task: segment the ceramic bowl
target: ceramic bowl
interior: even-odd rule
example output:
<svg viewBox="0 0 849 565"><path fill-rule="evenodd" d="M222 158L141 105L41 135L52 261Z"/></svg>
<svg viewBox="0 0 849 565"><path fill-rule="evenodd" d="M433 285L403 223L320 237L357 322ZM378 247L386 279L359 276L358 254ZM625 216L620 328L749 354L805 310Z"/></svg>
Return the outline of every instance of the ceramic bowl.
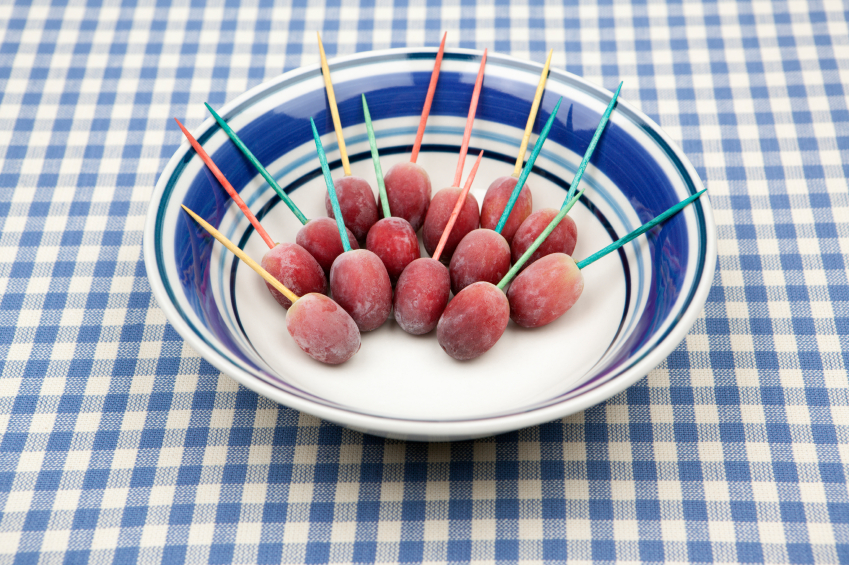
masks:
<svg viewBox="0 0 849 565"><path fill-rule="evenodd" d="M442 352L434 334L415 336L405 334L391 318L379 329L363 334L361 351L340 367L321 365L299 350L285 328L285 315L256 274L203 232L179 207L183 203L209 221L257 261L268 249L185 140L165 167L152 196L144 236L145 261L153 293L176 331L205 359L243 385L282 404L366 433L403 439L430 441L458 440L498 434L557 419L601 402L647 374L680 344L702 310L712 282L717 252L715 227L707 195L658 228L583 270L585 289L578 303L555 323L526 331L512 323L495 347L474 361L457 362ZM588 189L570 214L580 229L574 259L584 258L703 187L690 162L654 122L628 103L627 83L583 179ZM335 177L343 173L318 65L294 70L249 91L218 110L309 218L324 216L324 187L308 118L315 117ZM367 94L384 170L409 158L435 55L435 49L402 49L362 53L329 62L353 173L367 179L377 191L359 95ZM468 173L479 149L486 151L472 190L479 203L492 180L511 174L542 65L490 53L465 169ZM536 123L537 133L562 95L564 102L530 179L534 208L558 208L612 93L568 73L552 69ZM481 52L465 50L446 51L419 162L429 172L434 192L451 185ZM275 241L293 241L301 224L210 117L193 132Z"/></svg>

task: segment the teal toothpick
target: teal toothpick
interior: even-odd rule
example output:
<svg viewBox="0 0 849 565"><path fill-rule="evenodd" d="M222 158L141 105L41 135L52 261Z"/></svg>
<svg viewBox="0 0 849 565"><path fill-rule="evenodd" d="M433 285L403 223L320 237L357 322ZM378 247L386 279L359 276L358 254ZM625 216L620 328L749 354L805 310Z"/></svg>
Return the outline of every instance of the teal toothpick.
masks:
<svg viewBox="0 0 849 565"><path fill-rule="evenodd" d="M496 227L494 231L500 233L504 226L532 169L535 162L550 131L562 101L562 96L558 101L550 116L539 135L533 150L514 188Z"/></svg>
<svg viewBox="0 0 849 565"><path fill-rule="evenodd" d="M313 119L311 116L310 121L318 155L321 167L328 191L332 207L343 246L345 252L350 251L351 247L341 210L339 205L338 200L325 153Z"/></svg>
<svg viewBox="0 0 849 565"><path fill-rule="evenodd" d="M582 269L613 251L616 250L677 213L685 207L705 193L706 188L675 205L637 229L597 252L582 261L577 262L577 268Z"/></svg>
<svg viewBox="0 0 849 565"><path fill-rule="evenodd" d="M391 217L389 205L381 166L372 123L365 95L362 93L362 101L366 127L370 146L371 153L378 185L381 202L385 219Z"/></svg>
<svg viewBox="0 0 849 565"><path fill-rule="evenodd" d="M572 201L578 186L588 165L597 144L615 106L624 81L622 80L610 101L599 123L586 151L583 159L574 177L569 190L563 204L565 206ZM581 194L584 194L582 189Z"/></svg>
<svg viewBox="0 0 849 565"><path fill-rule="evenodd" d="M242 153L253 165L288 207L303 225L309 221L265 168L240 139L237 135L222 117L217 114L207 102L205 105L218 124L230 138Z"/></svg>

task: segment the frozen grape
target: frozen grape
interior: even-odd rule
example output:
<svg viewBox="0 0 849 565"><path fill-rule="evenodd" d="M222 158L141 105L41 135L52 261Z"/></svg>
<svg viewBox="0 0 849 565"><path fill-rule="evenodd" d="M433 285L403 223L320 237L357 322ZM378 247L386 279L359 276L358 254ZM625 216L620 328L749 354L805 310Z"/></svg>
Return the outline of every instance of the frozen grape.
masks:
<svg viewBox="0 0 849 565"><path fill-rule="evenodd" d="M312 219L299 230L296 236L296 242L312 255L324 271L328 276L333 262L344 250L335 220L326 217ZM352 232L346 229L352 249L359 249L359 246Z"/></svg>
<svg viewBox="0 0 849 565"><path fill-rule="evenodd" d="M392 306L392 288L386 268L378 256L364 248L343 253L335 261L330 272L330 288L334 299L343 309L349 313L361 331L371 331L383 324L388 317Z"/></svg>
<svg viewBox="0 0 849 565"><path fill-rule="evenodd" d="M424 223L431 198L432 190L430 178L424 168L414 162L402 162L394 165L388 170L384 177L384 181L390 210L393 216L407 220L416 233ZM380 208L380 197L378 197L378 208Z"/></svg>
<svg viewBox="0 0 849 565"><path fill-rule="evenodd" d="M429 258L419 258L410 263L403 272L398 280L395 290L394 304L396 321L403 330L414 335L422 335L430 332L435 328L449 300L450 292L450 281L448 268L439 261Z"/></svg>
<svg viewBox="0 0 849 565"><path fill-rule="evenodd" d="M580 270L571 256L555 252L540 259L519 274L513 281L507 294L510 305L510 315L514 322L523 327L534 328L549 324L567 312L575 303L581 295L584 285L584 281Z"/></svg>
<svg viewBox="0 0 849 565"><path fill-rule="evenodd" d="M481 206L480 222L482 228L494 230L499 222L508 201L518 181L518 177L506 176L495 180L488 188ZM511 212L500 233L510 245L516 231L519 227L532 212L533 207L532 196L529 185L526 183L521 190Z"/></svg>
<svg viewBox="0 0 849 565"><path fill-rule="evenodd" d="M450 262L450 268L451 288L455 295L472 283L483 281L496 285L506 274L510 268L510 248L503 236L489 229L477 229L468 233L459 244L455 250Z"/></svg>
<svg viewBox="0 0 849 565"><path fill-rule="evenodd" d="M264 255L260 265L282 284L298 296L312 293L327 294L327 282L324 272L318 263L308 251L298 244L286 243L278 243ZM293 303L266 281L267 287L277 302L288 310Z"/></svg>
<svg viewBox="0 0 849 565"><path fill-rule="evenodd" d="M437 338L440 345L452 358L463 361L473 359L481 355L493 347L503 334L509 321L510 308L506 295L497 287L487 282L477 282L467 287L451 300L442 315L437 326Z"/></svg>
<svg viewBox="0 0 849 565"><path fill-rule="evenodd" d="M554 253L562 253L570 256L575 248L577 237L577 227L571 217L567 214L542 244L531 256L522 268L524 269L542 257ZM524 221L515 234L511 246L512 261L514 265L560 211L549 208L545 208L533 213Z"/></svg>
<svg viewBox="0 0 849 565"><path fill-rule="evenodd" d="M374 194L370 185L364 179L354 176L345 176L333 181L345 225L354 235L358 241L365 241L369 230L379 219L377 206ZM328 193L325 193L325 207L329 218L335 218Z"/></svg>
<svg viewBox="0 0 849 565"><path fill-rule="evenodd" d="M287 330L300 348L314 359L327 364L339 364L348 360L360 349L361 343L360 331L351 316L334 301L326 296L312 293L302 296L288 311L286 320Z"/></svg>
<svg viewBox="0 0 849 565"><path fill-rule="evenodd" d="M422 237L425 248L429 255L433 255L461 192L461 188L452 187L441 190L435 194L430 204L422 231ZM446 260L450 259L456 247L465 235L478 227L480 218L478 203L474 196L469 193L466 197L453 229L447 239L441 258Z"/></svg>
<svg viewBox="0 0 849 565"><path fill-rule="evenodd" d="M397 281L407 265L420 257L419 243L415 232L407 220L397 217L383 218L375 223L369 231L367 237L366 248L376 254L383 262L393 284Z"/></svg>

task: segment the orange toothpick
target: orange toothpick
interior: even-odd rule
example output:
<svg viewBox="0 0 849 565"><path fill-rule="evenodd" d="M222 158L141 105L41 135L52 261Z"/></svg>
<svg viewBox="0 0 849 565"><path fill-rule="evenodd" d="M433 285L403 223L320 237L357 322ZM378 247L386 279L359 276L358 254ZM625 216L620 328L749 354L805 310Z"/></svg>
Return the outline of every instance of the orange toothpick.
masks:
<svg viewBox="0 0 849 565"><path fill-rule="evenodd" d="M475 177L476 173L481 162L484 151L482 150L476 160L456 203L436 249L432 257L434 260L438 260L456 221L458 216L464 205L467 196Z"/></svg>
<svg viewBox="0 0 849 565"><path fill-rule="evenodd" d="M487 51L485 48L482 58L471 100L470 107L459 157L454 179L452 186L458 187L460 183L471 134L473 124L482 84L487 55Z"/></svg>
<svg viewBox="0 0 849 565"><path fill-rule="evenodd" d="M435 61L430 82L419 125L410 160L413 164L416 162L422 141L437 83L443 57L447 32L445 32L442 39Z"/></svg>
<svg viewBox="0 0 849 565"><path fill-rule="evenodd" d="M275 243L261 225L257 219L226 178L202 147L177 118L174 118L183 133L201 159L210 170L224 188L271 250L275 247Z"/></svg>

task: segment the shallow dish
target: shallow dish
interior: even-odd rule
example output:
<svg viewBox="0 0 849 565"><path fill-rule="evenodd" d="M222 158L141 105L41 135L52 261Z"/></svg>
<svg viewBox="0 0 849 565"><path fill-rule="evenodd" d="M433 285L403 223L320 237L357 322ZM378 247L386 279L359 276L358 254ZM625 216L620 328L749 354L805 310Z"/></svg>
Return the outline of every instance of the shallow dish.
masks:
<svg viewBox="0 0 849 565"><path fill-rule="evenodd" d="M526 331L511 323L499 344L472 362L456 362L442 352L433 334L417 337L404 333L391 319L376 331L364 334L361 351L341 367L329 367L314 361L299 350L285 330L285 311L276 304L260 278L210 238L180 208L181 202L198 213L258 260L268 249L185 141L169 161L155 188L147 218L144 241L145 262L153 292L171 324L199 354L238 382L280 403L360 431L410 440L458 440L497 434L545 422L585 409L624 389L656 366L681 342L703 308L712 281L716 258L716 235L709 199L704 197L652 232L585 269L585 292L575 307L552 325ZM582 259L703 187L692 166L655 123L627 103L627 84L583 180L587 193L571 213L580 231L574 258ZM307 118L315 117L336 178L342 170L318 65L295 70L253 89L218 110L308 217L325 216L323 183ZM403 49L364 53L333 60L330 64L353 171L376 187L360 101L362 91L367 95L384 169L409 157L436 49ZM536 124L543 125L560 96L565 100L530 179L535 209L559 206L611 93L568 73L552 70ZM469 154L486 151L472 191L480 203L488 185L497 177L511 173L541 65L491 53L488 61ZM430 173L434 192L450 184L481 53L466 49L446 52L419 163ZM211 118L193 132L276 241L293 241L301 225Z"/></svg>

